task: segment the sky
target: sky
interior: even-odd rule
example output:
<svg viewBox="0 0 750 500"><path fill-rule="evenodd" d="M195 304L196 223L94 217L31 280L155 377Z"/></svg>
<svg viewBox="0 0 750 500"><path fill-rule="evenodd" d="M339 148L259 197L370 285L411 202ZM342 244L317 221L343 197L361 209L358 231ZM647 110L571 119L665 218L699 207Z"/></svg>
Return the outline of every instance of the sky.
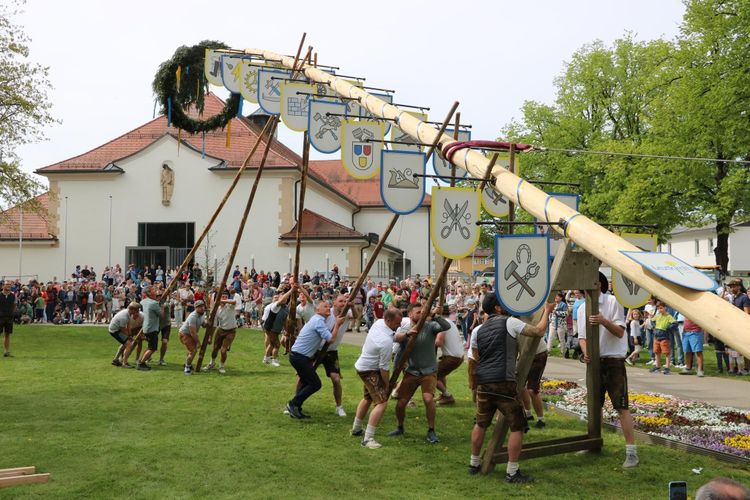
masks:
<svg viewBox="0 0 750 500"><path fill-rule="evenodd" d="M30 60L49 67L49 76L54 88L49 94L53 116L62 122L44 129L48 140L18 148L24 171L30 171L81 154L149 121L153 117L155 97L150 86L160 63L170 58L179 45L192 45L206 39L220 40L233 48L261 48L285 54L295 53L303 32L307 33L305 45L312 45L320 63L341 67L340 74L366 77L366 85L394 89L396 102L430 107L429 120L442 121L454 100L460 102L461 122L471 124L473 139L496 139L502 126L521 117L520 108L528 99L552 104L555 94L553 81L576 50L597 39L609 44L629 31L642 41L676 36L685 8L680 0L507 0L450 2L443 0L390 0L362 3L334 0L320 4L291 0L279 4L256 2L201 2L186 0L179 2L144 1L114 2L95 0L28 0L23 13L14 19L32 39ZM281 129L278 138L291 149L301 152L303 134ZM313 160L339 156L312 152ZM246 103L246 115L256 107ZM227 95L218 88L213 88L221 96Z"/></svg>

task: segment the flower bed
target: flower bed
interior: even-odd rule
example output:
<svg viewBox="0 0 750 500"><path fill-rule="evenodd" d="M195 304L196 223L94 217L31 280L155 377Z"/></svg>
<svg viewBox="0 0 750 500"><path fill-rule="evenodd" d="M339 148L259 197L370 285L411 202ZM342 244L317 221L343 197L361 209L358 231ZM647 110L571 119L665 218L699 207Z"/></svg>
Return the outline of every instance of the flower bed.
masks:
<svg viewBox="0 0 750 500"><path fill-rule="evenodd" d="M636 429L650 434L716 451L750 459L750 415L734 408L714 406L706 403L680 399L669 395L653 393L629 393L629 404ZM583 416L587 415L586 389L573 382L557 380L545 380L542 386L542 395L555 400L554 404L560 408ZM603 420L619 426L618 416L609 399L605 397Z"/></svg>

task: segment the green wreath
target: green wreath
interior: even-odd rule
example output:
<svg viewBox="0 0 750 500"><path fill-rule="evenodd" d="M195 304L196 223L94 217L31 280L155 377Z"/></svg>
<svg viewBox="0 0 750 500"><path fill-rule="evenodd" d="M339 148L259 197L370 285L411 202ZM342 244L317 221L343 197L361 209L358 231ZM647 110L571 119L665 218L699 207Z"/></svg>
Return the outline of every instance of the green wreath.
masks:
<svg viewBox="0 0 750 500"><path fill-rule="evenodd" d="M171 58L160 65L153 82L153 88L161 107L161 112L166 115L169 111L171 97L171 121L174 126L192 134L209 131L225 127L230 120L237 116L241 98L240 94L231 94L221 113L210 117L204 120L191 119L184 110L194 106L201 115L204 108L204 98L208 90L208 83L204 73L205 49L225 49L229 47L221 42L207 40L193 46L180 46ZM181 67L180 87L178 92L176 74L178 67Z"/></svg>

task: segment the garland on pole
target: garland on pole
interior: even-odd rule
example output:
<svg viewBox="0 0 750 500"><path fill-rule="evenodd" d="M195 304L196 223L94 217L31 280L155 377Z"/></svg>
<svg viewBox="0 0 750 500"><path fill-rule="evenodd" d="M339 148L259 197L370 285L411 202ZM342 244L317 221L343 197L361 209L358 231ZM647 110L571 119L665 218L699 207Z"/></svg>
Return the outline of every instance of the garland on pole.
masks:
<svg viewBox="0 0 750 500"><path fill-rule="evenodd" d="M178 128L192 134L206 132L225 127L238 113L241 98L240 94L232 94L226 103L222 112L203 120L199 120L189 117L185 110L194 106L200 115L204 110L204 96L208 91L208 84L204 72L205 49L228 49L226 45L220 42L207 40L193 46L180 46L171 58L160 65L152 85L163 114L169 113L171 124Z"/></svg>

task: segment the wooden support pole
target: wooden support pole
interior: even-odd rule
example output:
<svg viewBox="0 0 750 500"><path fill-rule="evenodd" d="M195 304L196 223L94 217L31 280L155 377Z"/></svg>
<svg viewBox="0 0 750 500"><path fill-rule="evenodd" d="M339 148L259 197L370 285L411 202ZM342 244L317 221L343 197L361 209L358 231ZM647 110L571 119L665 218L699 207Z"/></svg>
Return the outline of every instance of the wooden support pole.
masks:
<svg viewBox="0 0 750 500"><path fill-rule="evenodd" d="M511 144L509 151L509 166L508 171L513 174L515 173L515 144ZM509 204L508 221L512 223L515 219L515 206L513 202L509 198ZM509 224L507 228L508 234L514 234L514 228L513 224Z"/></svg>
<svg viewBox="0 0 750 500"><path fill-rule="evenodd" d="M386 242L392 230L399 219L399 214L395 214L392 218L385 230L381 235L378 243L374 249L371 256L362 272L352 288L353 292L349 297L342 311L339 315L340 318L345 318L354 301L356 294L361 287L375 262L375 259ZM330 342L325 342L323 346L316 356L313 367L317 368L322 362L328 349Z"/></svg>
<svg viewBox="0 0 750 500"><path fill-rule="evenodd" d="M207 346L212 337L214 329L214 322L221 300L221 296L229 276L244 229L249 212L252 206L269 151L274 139L274 135L279 121L279 115L274 115L269 121L273 123L270 129L261 161L249 196L246 205L224 273L223 277L216 288L216 295L211 307L210 313L207 322L208 322L201 345L195 371L200 373Z"/></svg>
<svg viewBox="0 0 750 500"><path fill-rule="evenodd" d="M590 360L586 368L587 403L588 413L588 437L593 438L601 438L602 408L602 396L600 392L601 368L599 338L599 325L592 325L588 318L599 313L598 302L599 288L585 290L586 297L585 302L587 325L587 337L586 342L587 354ZM597 448L593 451L598 451L602 448Z"/></svg>
<svg viewBox="0 0 750 500"><path fill-rule="evenodd" d="M706 331L723 341L732 345L744 355L750 357L750 316L712 293L691 290L667 281L648 271L620 251L639 251L637 247L611 232L504 168L496 166L493 173L496 180L493 187L510 201L540 220L567 221L566 227L552 226L554 230L569 238L597 258L678 310L690 312L698 324ZM437 129L426 127L421 120L376 97L340 78L314 67L307 66L303 69L307 77L314 82L327 83L341 96L359 98L361 106L375 116L388 119L395 119L401 114L398 127L414 139L430 143L437 137L441 147L455 141L451 136L437 134ZM478 151L470 151L465 154L455 156L452 161L476 177L482 175L488 163L488 159ZM260 54L269 59L281 60L284 66L291 68L294 62L292 58L271 51L256 49L247 49L245 53ZM422 129L421 134L416 133L418 128Z"/></svg>
<svg viewBox="0 0 750 500"><path fill-rule="evenodd" d="M406 346L398 364L394 369L389 381L389 385L387 393L390 393L395 386L401 373L404 369L415 344L417 336L423 327L430 312L430 310L438 295L440 289L444 284L452 259L448 258L444 263L440 274L428 297L427 302L423 308L422 314L415 328L417 332L417 334L409 336Z"/></svg>
<svg viewBox="0 0 750 500"><path fill-rule="evenodd" d="M309 157L310 145L308 131L303 132L303 153L301 173L300 190L298 205L296 230L295 249L295 253L292 276L290 280L290 286L298 282L301 245L301 236L303 228L303 216L309 164ZM288 316L286 326L285 349L289 353L296 337L296 330L297 324L296 311L297 293L293 292L290 297Z"/></svg>

